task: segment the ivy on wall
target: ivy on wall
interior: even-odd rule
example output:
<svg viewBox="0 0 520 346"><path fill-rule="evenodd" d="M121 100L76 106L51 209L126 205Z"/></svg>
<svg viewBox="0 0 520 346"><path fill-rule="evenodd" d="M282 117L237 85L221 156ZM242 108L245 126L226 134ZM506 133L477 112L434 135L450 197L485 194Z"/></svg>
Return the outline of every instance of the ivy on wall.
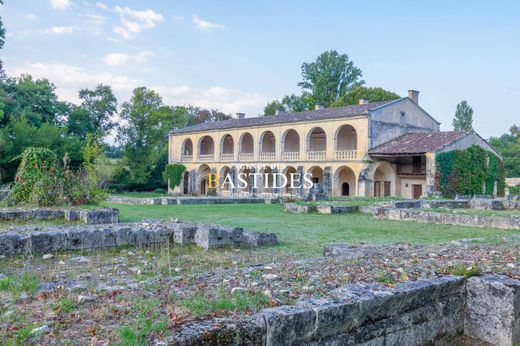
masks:
<svg viewBox="0 0 520 346"><path fill-rule="evenodd" d="M467 195L484 194L493 194L495 183L497 184L497 193L500 197L504 195L505 181L505 172L503 162L493 153L485 150L478 146L474 145L466 149L447 152L436 155L436 165L437 169L436 182L436 189L446 196L452 197L458 194Z"/></svg>

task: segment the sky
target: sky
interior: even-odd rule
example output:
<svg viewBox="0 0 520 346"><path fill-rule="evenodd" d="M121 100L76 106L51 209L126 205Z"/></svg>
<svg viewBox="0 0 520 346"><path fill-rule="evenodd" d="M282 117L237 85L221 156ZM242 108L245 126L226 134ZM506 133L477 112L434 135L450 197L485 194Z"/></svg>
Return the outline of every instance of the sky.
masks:
<svg viewBox="0 0 520 346"><path fill-rule="evenodd" d="M474 110L474 129L486 138L506 133L511 125L520 122L520 1L514 1L299 1L263 0L255 1L113 0L96 1L76 0L5 0L0 12L7 33L5 46L0 55L9 76L29 73L38 78L47 78L56 85L60 99L76 103L80 88L91 88L100 83L111 84L120 104L130 98L133 87L146 86L158 91L166 103L172 105L193 105L221 110L227 113L245 112L249 117L261 114L266 103L273 99L300 92L301 63L314 61L320 53L330 50L346 53L362 71L367 86L383 87L406 97L408 89L420 90L419 104L441 123L441 130L450 130L456 103L466 99Z"/></svg>

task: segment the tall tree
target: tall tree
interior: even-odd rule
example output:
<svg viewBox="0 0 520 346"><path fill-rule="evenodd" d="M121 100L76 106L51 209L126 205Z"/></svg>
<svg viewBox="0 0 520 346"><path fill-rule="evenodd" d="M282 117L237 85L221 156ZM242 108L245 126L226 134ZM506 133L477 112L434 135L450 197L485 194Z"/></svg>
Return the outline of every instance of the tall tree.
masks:
<svg viewBox="0 0 520 346"><path fill-rule="evenodd" d="M115 124L112 117L117 113L117 100L112 91L110 86L99 84L94 90L84 89L80 90L79 97L82 100L81 107L87 110L93 131L98 132L103 136L107 134L110 130L114 128Z"/></svg>
<svg viewBox="0 0 520 346"><path fill-rule="evenodd" d="M509 133L504 134L499 137L492 137L489 141L492 146L501 154L504 159L504 165L506 172L506 177L516 177L520 176L520 134L518 126L512 126Z"/></svg>
<svg viewBox="0 0 520 346"><path fill-rule="evenodd" d="M275 114L279 111L285 112L286 111L285 108L281 102L277 100L273 100L267 104L266 105L264 108L264 116L270 116L277 115Z"/></svg>
<svg viewBox="0 0 520 346"><path fill-rule="evenodd" d="M188 106L190 107L185 108L188 116L187 123L188 126L195 125L203 123L212 122L231 119L231 115L221 112L215 109L210 110L198 107Z"/></svg>
<svg viewBox="0 0 520 346"><path fill-rule="evenodd" d="M157 169L157 163L167 152L167 140L168 134L173 128L185 126L186 122L186 112L184 107L172 107L164 105L162 99L158 93L145 87L139 87L134 90L130 101L123 103L120 115L126 124L119 129L117 139L123 145L124 155L124 163L129 169L131 185L135 188L145 187L150 178L152 172L159 171L159 180L164 167Z"/></svg>
<svg viewBox="0 0 520 346"><path fill-rule="evenodd" d="M401 98L399 95L393 92L384 89L379 87L373 87L355 86L352 90L345 94L338 100L331 104L331 107L336 107L350 105L354 105L358 104L360 99L364 99L370 102L374 102L389 101Z"/></svg>
<svg viewBox="0 0 520 346"><path fill-rule="evenodd" d="M458 131L471 130L473 129L473 115L474 111L465 99L456 106L456 110L455 115L453 121L453 125L454 131Z"/></svg>
<svg viewBox="0 0 520 346"><path fill-rule="evenodd" d="M327 51L319 55L315 62L309 63L305 63L301 66L303 79L298 85L305 91L309 92L313 97L316 103L327 107L353 88L359 85L363 85L364 81L361 79L362 73L361 69L357 68L349 58L347 54L340 54L336 51Z"/></svg>

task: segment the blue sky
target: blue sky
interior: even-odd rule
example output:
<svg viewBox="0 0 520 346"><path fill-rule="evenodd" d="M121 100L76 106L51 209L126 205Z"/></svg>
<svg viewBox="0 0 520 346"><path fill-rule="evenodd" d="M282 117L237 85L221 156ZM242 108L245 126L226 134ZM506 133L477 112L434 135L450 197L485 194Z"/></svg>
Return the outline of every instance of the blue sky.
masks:
<svg viewBox="0 0 520 346"><path fill-rule="evenodd" d="M46 77L55 83L60 98L75 102L79 88L91 87L100 82L112 85L120 103L128 99L134 87L144 85L156 89L168 104L191 104L220 109L226 112L244 112L251 116L261 113L266 101L299 91L301 63L312 61L323 51L333 49L348 55L363 72L368 86L380 86L404 96L409 88L420 90L420 104L442 123L442 130L450 130L456 103L465 98L475 110L474 128L485 137L501 135L514 123L520 124L520 2L514 1L252 1L166 1L7 0L0 12L7 31L6 45L1 53L8 74L15 75L26 72L39 77Z"/></svg>

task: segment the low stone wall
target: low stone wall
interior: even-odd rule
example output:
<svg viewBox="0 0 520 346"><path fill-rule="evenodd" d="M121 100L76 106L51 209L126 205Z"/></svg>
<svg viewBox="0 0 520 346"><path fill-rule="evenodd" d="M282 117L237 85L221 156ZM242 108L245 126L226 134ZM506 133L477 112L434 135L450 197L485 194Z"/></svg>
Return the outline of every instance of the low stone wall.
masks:
<svg viewBox="0 0 520 346"><path fill-rule="evenodd" d="M426 209L439 208L458 209L462 208L481 209L504 210L513 210L515 209L520 210L520 203L514 200L500 199L490 199L474 198L472 199L437 200L407 200L391 202L390 205L399 209L409 209L413 208L415 209L422 208Z"/></svg>
<svg viewBox="0 0 520 346"><path fill-rule="evenodd" d="M168 197L150 198L130 197L110 196L108 202L119 204L140 205L187 205L210 204L267 204L276 203L276 199L264 198L242 197Z"/></svg>
<svg viewBox="0 0 520 346"><path fill-rule="evenodd" d="M479 215L456 214L435 212L418 209L397 209L384 207L370 206L362 206L359 211L369 213L381 219L413 221L420 222L426 222L455 225L504 229L520 229L520 217L491 216Z"/></svg>
<svg viewBox="0 0 520 346"><path fill-rule="evenodd" d="M308 213L316 211L316 205L303 205L295 203L285 203L284 206L284 210L285 212L294 213Z"/></svg>
<svg viewBox="0 0 520 346"><path fill-rule="evenodd" d="M307 300L291 306L283 306L266 309L248 318L236 320L222 318L184 325L166 340L168 345L191 345L195 344L212 345L290 345L414 345L445 344L453 337L465 335L496 345L512 346L520 342L520 297L518 293L520 281L501 276L489 275L484 277L475 277L467 280L461 277L446 276L412 282L402 282L392 288L379 284L350 284L330 292L329 298Z"/></svg>
<svg viewBox="0 0 520 346"><path fill-rule="evenodd" d="M356 212L359 211L359 206L347 206L327 205L318 205L316 208L319 213L326 214L348 213Z"/></svg>
<svg viewBox="0 0 520 346"><path fill-rule="evenodd" d="M276 234L250 231L245 231L241 228L233 228L216 225L197 224L180 222L151 221L149 222L94 225L37 227L22 227L6 232L0 232L0 255L18 255L34 253L47 253L70 250L84 250L128 245L139 246L162 243L173 242L183 245L195 244L206 249L225 246L240 247L254 247L272 245L279 243Z"/></svg>
<svg viewBox="0 0 520 346"><path fill-rule="evenodd" d="M30 209L25 209L20 208L16 209L0 209L0 221L18 221L41 220L54 220L63 219L67 221L81 221L87 224L94 224L119 223L119 210L114 208L108 208L91 210L69 209L44 209L40 208Z"/></svg>

